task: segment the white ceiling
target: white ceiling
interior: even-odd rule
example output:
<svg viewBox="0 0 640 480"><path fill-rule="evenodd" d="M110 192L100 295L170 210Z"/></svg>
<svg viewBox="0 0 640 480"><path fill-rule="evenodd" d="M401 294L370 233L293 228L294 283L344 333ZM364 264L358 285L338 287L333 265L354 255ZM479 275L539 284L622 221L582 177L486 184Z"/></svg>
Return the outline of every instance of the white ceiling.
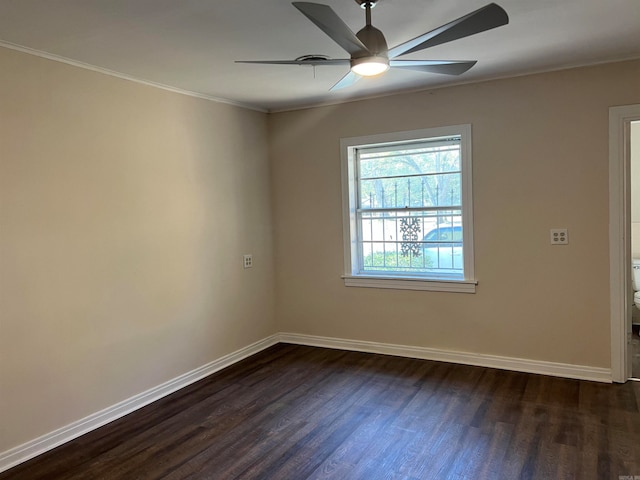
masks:
<svg viewBox="0 0 640 480"><path fill-rule="evenodd" d="M459 77L392 69L383 76L364 80L336 93L327 90L348 71L345 67L325 66L314 69L309 66L235 65L234 60L292 59L307 54L321 54L336 58L348 58L347 54L286 0L0 0L0 45L21 47L97 67L137 79L268 111L275 111L471 81L640 57L640 0L495 0L509 13L510 23L502 27L409 55L402 58L478 60L477 65ZM492 0L380 0L372 13L374 25L383 31L390 47L426 32L488 4ZM364 11L352 0L313 0L328 5L356 32L364 25Z"/></svg>

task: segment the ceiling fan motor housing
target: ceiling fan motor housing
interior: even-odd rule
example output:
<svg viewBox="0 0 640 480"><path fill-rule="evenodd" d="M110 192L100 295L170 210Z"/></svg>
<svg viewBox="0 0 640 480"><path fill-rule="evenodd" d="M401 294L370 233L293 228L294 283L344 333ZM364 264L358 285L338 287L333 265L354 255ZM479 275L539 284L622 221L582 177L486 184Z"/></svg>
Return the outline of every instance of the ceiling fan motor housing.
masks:
<svg viewBox="0 0 640 480"><path fill-rule="evenodd" d="M367 25L359 31L356 35L359 40L368 48L368 52L364 51L359 54L355 54L351 57L354 59L364 56L378 56L387 57L388 47L383 33L378 29L371 25Z"/></svg>

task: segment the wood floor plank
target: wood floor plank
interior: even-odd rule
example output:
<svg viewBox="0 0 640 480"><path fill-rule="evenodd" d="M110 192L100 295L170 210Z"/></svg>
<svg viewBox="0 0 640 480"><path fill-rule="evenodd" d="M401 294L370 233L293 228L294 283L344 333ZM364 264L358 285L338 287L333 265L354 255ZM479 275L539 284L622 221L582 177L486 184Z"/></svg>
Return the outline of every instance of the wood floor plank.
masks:
<svg viewBox="0 0 640 480"><path fill-rule="evenodd" d="M360 480L395 479L411 480L508 479L616 479L622 475L640 475L640 383L612 385L414 359L283 344L278 344L116 421L1 474L0 480L80 480L89 479L237 480L262 479L289 480Z"/></svg>

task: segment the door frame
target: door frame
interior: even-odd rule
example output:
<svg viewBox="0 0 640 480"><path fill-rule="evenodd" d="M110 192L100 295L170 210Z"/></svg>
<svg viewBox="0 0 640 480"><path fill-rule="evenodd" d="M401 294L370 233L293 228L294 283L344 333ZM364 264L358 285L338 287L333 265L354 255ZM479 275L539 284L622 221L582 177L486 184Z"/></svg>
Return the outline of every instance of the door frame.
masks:
<svg viewBox="0 0 640 480"><path fill-rule="evenodd" d="M640 120L640 104L609 107L609 248L610 270L610 309L611 331L611 367L612 381L622 383L627 381L631 375L631 352L629 347L631 319L631 243L630 198L631 194L630 169L630 125L632 121Z"/></svg>

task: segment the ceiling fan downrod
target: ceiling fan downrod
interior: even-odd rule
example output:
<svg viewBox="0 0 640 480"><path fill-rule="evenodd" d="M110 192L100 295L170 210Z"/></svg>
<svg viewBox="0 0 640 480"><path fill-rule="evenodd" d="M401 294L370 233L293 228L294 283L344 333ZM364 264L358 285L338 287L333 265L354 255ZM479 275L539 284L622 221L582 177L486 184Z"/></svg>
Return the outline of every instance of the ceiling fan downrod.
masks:
<svg viewBox="0 0 640 480"><path fill-rule="evenodd" d="M371 9L375 7L377 0L355 0L361 7L361 8L365 9L366 15L366 26L371 26Z"/></svg>

